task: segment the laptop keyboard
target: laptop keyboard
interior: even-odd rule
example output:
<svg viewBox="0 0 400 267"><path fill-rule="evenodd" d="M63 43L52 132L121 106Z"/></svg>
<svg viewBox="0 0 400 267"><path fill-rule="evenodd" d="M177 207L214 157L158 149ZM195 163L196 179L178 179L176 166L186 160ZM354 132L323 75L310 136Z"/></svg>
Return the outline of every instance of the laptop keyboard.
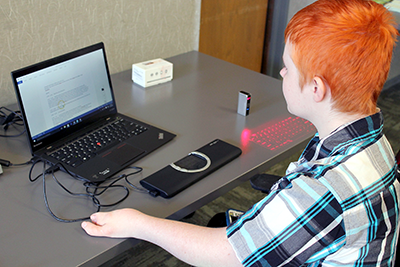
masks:
<svg viewBox="0 0 400 267"><path fill-rule="evenodd" d="M50 156L60 161L73 167L77 167L84 162L87 161L106 150L117 143L124 141L130 137L139 135L147 130L147 128L141 125L122 119L117 119L86 135L50 153Z"/></svg>

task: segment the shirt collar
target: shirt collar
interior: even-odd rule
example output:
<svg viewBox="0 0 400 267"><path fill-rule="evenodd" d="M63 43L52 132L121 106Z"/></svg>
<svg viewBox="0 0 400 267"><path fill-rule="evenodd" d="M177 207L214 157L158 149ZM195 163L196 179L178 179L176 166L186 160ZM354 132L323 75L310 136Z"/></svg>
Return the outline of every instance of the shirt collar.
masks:
<svg viewBox="0 0 400 267"><path fill-rule="evenodd" d="M343 150L355 144L361 145L372 138L377 139L382 135L383 119L382 113L380 111L372 115L341 126L320 141L318 133L317 133L307 146L303 155L304 159L308 161L334 155L339 153L343 153Z"/></svg>
<svg viewBox="0 0 400 267"><path fill-rule="evenodd" d="M357 150L362 149L379 139L382 135L383 121L382 113L379 111L372 115L341 126L324 138L320 140L318 133L312 138L300 158L298 162L292 163L287 170L287 174L295 172L304 171L311 168L314 164L312 162L330 157L341 156L351 153L349 148L352 147L357 146Z"/></svg>

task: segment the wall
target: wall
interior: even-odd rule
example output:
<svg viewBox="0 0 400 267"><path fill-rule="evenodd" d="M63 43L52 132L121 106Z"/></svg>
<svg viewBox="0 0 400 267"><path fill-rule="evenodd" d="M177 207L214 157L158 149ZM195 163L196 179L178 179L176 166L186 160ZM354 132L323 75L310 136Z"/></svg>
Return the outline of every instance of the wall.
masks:
<svg viewBox="0 0 400 267"><path fill-rule="evenodd" d="M270 0L269 5L270 9L268 15L268 19L270 24L267 31L266 41L267 45L266 50L266 54L264 55L263 68L262 73L280 79L281 77L279 73L283 65L282 58L283 53L284 49L284 32L288 23L295 13L306 6L316 1L317 0Z"/></svg>
<svg viewBox="0 0 400 267"><path fill-rule="evenodd" d="M310 4L316 1L317 0L289 0L290 4L289 5L288 14L288 18L287 22L291 21L290 20L293 16L296 13L301 9Z"/></svg>
<svg viewBox="0 0 400 267"><path fill-rule="evenodd" d="M96 43L101 41L105 43L110 72L114 73L131 68L133 63L160 57L165 58L189 51L198 49L200 10L201 0L116 0L112 1L104 0L78 0L74 1L58 0L0 0L0 107L16 102L15 95L10 76L12 70L18 69L67 52Z"/></svg>

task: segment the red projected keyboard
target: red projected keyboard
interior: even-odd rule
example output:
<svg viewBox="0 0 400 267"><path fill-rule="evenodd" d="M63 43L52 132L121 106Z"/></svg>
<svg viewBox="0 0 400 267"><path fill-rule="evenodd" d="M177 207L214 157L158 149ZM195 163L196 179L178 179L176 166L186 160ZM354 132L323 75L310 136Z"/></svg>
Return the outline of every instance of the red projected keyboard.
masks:
<svg viewBox="0 0 400 267"><path fill-rule="evenodd" d="M315 128L312 123L299 117L288 117L288 118L273 124L266 124L264 128L250 135L249 140L250 141L260 145L271 150L274 150L287 144L292 142L304 134L308 134L315 133Z"/></svg>

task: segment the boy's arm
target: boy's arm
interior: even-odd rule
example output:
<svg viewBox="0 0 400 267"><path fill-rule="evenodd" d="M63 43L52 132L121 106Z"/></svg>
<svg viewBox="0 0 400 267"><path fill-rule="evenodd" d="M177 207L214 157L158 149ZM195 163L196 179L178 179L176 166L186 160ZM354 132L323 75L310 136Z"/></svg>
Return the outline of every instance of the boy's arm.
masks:
<svg viewBox="0 0 400 267"><path fill-rule="evenodd" d="M225 228L211 228L203 227L181 222L158 218L146 215L136 210L130 209L114 210L108 213L96 213L91 216L92 222L83 222L82 227L89 235L122 238L128 238L132 237L148 241L161 247L183 261L196 266L242 266L238 260L233 249L227 239Z"/></svg>

